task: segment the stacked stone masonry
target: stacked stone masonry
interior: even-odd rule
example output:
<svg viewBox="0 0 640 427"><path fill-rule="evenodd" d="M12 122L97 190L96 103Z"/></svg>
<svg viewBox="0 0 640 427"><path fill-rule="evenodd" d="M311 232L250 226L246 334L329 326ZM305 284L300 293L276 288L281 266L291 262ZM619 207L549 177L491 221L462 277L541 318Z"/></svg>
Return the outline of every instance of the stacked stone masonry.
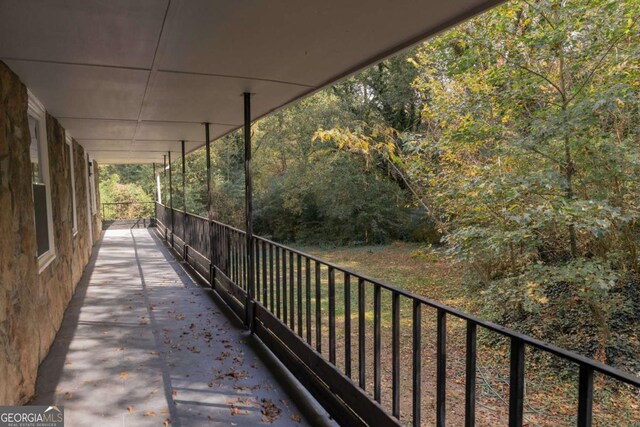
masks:
<svg viewBox="0 0 640 427"><path fill-rule="evenodd" d="M101 227L100 208L92 215L87 196L87 155L81 145L73 140L77 233L73 232L72 210L73 206L70 182L71 167L67 153L65 131L55 118L47 114L46 121L55 252L55 259L39 274L36 254L36 237L29 151L30 139L27 114L28 102L27 88L5 64L0 61L0 405L24 404L33 397L38 365L45 357L61 323L63 315L82 273L90 258L93 245L100 237ZM98 193L98 174L94 172L95 188ZM100 199L96 194L96 207Z"/></svg>

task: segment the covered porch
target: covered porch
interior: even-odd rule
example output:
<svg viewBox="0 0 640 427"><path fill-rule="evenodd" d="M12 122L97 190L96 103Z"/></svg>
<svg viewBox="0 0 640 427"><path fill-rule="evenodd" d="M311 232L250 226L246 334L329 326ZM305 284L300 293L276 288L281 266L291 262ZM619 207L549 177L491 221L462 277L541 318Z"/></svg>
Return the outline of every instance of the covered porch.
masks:
<svg viewBox="0 0 640 427"><path fill-rule="evenodd" d="M106 229L67 309L60 329L46 359L40 365L33 405L63 405L67 412L67 426L95 425L242 425L268 424L289 425L330 424L329 418L258 341L247 332L210 291L195 283L158 237L154 229L113 227Z"/></svg>

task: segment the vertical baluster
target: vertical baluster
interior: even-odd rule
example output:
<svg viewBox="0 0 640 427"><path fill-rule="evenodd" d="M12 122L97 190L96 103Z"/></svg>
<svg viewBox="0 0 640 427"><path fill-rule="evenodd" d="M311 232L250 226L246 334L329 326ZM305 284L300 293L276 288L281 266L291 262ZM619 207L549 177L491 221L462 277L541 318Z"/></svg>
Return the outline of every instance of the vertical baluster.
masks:
<svg viewBox="0 0 640 427"><path fill-rule="evenodd" d="M255 250L255 256L254 254L255 262L255 268L254 272L256 284L255 295L253 295L255 300L260 301L261 293L260 291L261 287L261 274L260 264L261 266L260 257L260 249L261 241L256 239L254 244Z"/></svg>
<svg viewBox="0 0 640 427"><path fill-rule="evenodd" d="M237 234L233 232L233 244L232 248L233 252L233 265L234 283L238 284L238 252L238 243Z"/></svg>
<svg viewBox="0 0 640 427"><path fill-rule="evenodd" d="M234 242L233 235L231 232L229 235L228 251L229 253L229 277L233 283L234 281L235 283L234 276L234 252L233 248Z"/></svg>
<svg viewBox="0 0 640 427"><path fill-rule="evenodd" d="M228 246L228 255L229 253L228 260L228 274L229 278L233 281L233 268L234 264L233 255L233 243L234 245L233 236L231 232L229 233Z"/></svg>
<svg viewBox="0 0 640 427"><path fill-rule="evenodd" d="M524 343L520 338L512 337L511 342L510 367L509 411L509 427L522 427L523 423L523 410L524 388L524 362L525 348Z"/></svg>
<svg viewBox="0 0 640 427"><path fill-rule="evenodd" d="M240 243L239 257L240 261L240 277L241 287L246 290L247 289L246 282L245 270L246 258L246 239L241 237L239 241Z"/></svg>
<svg viewBox="0 0 640 427"><path fill-rule="evenodd" d="M399 419L400 416L400 295L396 292L392 292L392 415Z"/></svg>
<svg viewBox="0 0 640 427"><path fill-rule="evenodd" d="M422 335L421 330L421 305L418 299L414 299L413 302L413 399L412 404L413 412L413 427L419 427L421 424L421 375L422 371L421 358L421 339Z"/></svg>
<svg viewBox="0 0 640 427"><path fill-rule="evenodd" d="M322 297L321 292L321 264L317 261L315 261L315 280L316 302L316 314L315 312L316 320L316 349L320 354L322 351L322 328L321 305L321 301Z"/></svg>
<svg viewBox="0 0 640 427"><path fill-rule="evenodd" d="M227 277L231 277L230 267L231 249L230 250L231 244L231 233L229 229L227 229L226 232L226 254L225 273Z"/></svg>
<svg viewBox="0 0 640 427"><path fill-rule="evenodd" d="M310 259L306 257L305 260L305 291L306 319L306 336L307 342L310 346L312 342L312 324L311 301L311 264Z"/></svg>
<svg viewBox="0 0 640 427"><path fill-rule="evenodd" d="M267 276L268 271L267 268L267 243L262 241L262 277L263 281L262 292L262 303L266 309L268 309L267 300L268 281Z"/></svg>
<svg viewBox="0 0 640 427"><path fill-rule="evenodd" d="M303 305L302 298L302 258L300 254L297 254L297 314L298 334L301 338L303 335L303 326L302 309Z"/></svg>
<svg viewBox="0 0 640 427"><path fill-rule="evenodd" d="M276 317L281 320L281 288L280 265L280 248L276 246L275 251L275 264L276 270L275 274L276 280Z"/></svg>
<svg viewBox="0 0 640 427"><path fill-rule="evenodd" d="M475 407L476 391L476 364L477 342L477 326L475 322L467 320L466 349L466 358L465 411L465 427L471 427L475 426Z"/></svg>
<svg viewBox="0 0 640 427"><path fill-rule="evenodd" d="M446 313L444 310L438 309L437 314L437 386L436 395L436 423L437 427L445 427L446 401L446 334Z"/></svg>
<svg viewBox="0 0 640 427"><path fill-rule="evenodd" d="M269 288L270 293L269 298L269 305L271 313L275 313L274 308L274 278L273 249L273 245L269 244Z"/></svg>
<svg viewBox="0 0 640 427"><path fill-rule="evenodd" d="M344 277L344 312L345 320L344 318L345 348L345 376L346 374L350 379L352 375L351 362L351 313L351 278L350 274L345 272Z"/></svg>
<svg viewBox="0 0 640 427"><path fill-rule="evenodd" d="M593 369L586 365L581 365L579 373L578 398L578 412L577 427L591 427L592 423L592 411L593 389Z"/></svg>
<svg viewBox="0 0 640 427"><path fill-rule="evenodd" d="M335 330L335 272L333 267L329 265L328 270L328 288L329 296L328 300L329 304L328 311L329 309L329 359L331 363L335 365L336 361L336 353Z"/></svg>
<svg viewBox="0 0 640 427"><path fill-rule="evenodd" d="M374 283L374 399L379 402L381 401L381 287L377 284Z"/></svg>
<svg viewBox="0 0 640 427"><path fill-rule="evenodd" d="M359 385L364 391L366 388L366 346L365 319L365 282L363 278L359 278L358 281L358 354L359 381Z"/></svg>
<svg viewBox="0 0 640 427"><path fill-rule="evenodd" d="M287 251L283 248L282 255L282 286L283 312L283 316L282 321L286 324L288 319L287 314L288 305L287 300L287 295L288 297L287 290Z"/></svg>
<svg viewBox="0 0 640 427"><path fill-rule="evenodd" d="M289 300L290 306L290 329L295 331L294 325L295 317L295 293L294 270L294 256L293 252L289 252L289 272L290 296Z"/></svg>
<svg viewBox="0 0 640 427"><path fill-rule="evenodd" d="M243 235L237 233L237 245L236 250L237 250L236 254L237 264L237 278L239 286L242 287L243 285L242 263L243 257L243 242L245 239Z"/></svg>

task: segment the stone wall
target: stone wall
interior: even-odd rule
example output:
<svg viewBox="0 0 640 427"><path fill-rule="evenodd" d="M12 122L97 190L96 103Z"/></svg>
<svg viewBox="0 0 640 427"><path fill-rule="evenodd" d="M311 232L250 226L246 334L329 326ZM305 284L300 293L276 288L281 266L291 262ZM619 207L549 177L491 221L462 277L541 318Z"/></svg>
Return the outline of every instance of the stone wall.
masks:
<svg viewBox="0 0 640 427"><path fill-rule="evenodd" d="M33 396L38 366L49 350L76 285L89 259L93 244L90 238L85 176L87 167L85 151L74 141L75 184L78 232L74 237L71 217L72 201L69 179L71 171L64 131L56 119L48 115L46 119L50 175L50 184L56 258L39 274L36 254L36 239L29 150L30 139L27 114L28 100L27 89L4 63L0 63L0 405L23 404ZM99 227L91 220L96 239L100 237Z"/></svg>

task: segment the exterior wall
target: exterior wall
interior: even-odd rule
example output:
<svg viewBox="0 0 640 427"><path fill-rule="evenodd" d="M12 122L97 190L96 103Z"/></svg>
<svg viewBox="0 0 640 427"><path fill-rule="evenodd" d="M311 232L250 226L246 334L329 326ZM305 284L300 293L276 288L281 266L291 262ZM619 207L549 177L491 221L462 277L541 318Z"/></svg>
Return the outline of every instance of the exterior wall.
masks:
<svg viewBox="0 0 640 427"><path fill-rule="evenodd" d="M71 167L68 157L64 130L55 118L47 114L46 119L54 235L55 259L39 274L36 254L36 237L29 151L30 140L27 111L28 97L26 88L6 65L0 61L0 405L25 404L33 395L38 366L46 355L60 325L64 312L90 256L93 245L89 230L86 179L86 155L81 146L74 141L75 184L78 232L74 237L71 214L72 200L69 183ZM92 221L96 238L100 236L99 227Z"/></svg>

